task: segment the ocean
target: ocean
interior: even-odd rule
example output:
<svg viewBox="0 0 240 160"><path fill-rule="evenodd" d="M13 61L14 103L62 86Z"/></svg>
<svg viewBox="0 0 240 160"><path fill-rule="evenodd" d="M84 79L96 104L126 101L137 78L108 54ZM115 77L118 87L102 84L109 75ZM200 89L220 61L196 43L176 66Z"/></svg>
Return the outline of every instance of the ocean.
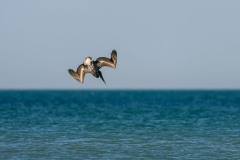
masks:
<svg viewBox="0 0 240 160"><path fill-rule="evenodd" d="M0 93L0 159L6 160L9 159L19 160L24 159L92 159L96 160L121 159L191 160L228 160L240 159L240 90L122 90L8 90L2 90Z"/></svg>

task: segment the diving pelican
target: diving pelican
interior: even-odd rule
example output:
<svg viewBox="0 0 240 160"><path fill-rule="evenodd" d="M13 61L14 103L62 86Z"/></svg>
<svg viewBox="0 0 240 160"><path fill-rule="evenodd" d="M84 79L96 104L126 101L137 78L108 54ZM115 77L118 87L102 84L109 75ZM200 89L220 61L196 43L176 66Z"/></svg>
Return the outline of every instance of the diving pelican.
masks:
<svg viewBox="0 0 240 160"><path fill-rule="evenodd" d="M106 83L102 75L102 73L99 69L105 66L112 68L116 68L117 62L117 54L116 50L113 50L111 53L111 58L101 57L98 58L94 61L91 56L90 58L89 56L84 59L83 63L79 65L76 71L76 73L73 69L69 69L68 71L71 76L75 79L81 83L85 82L84 81L84 77L86 73L91 73L94 77L98 78L100 77L105 84L107 84Z"/></svg>

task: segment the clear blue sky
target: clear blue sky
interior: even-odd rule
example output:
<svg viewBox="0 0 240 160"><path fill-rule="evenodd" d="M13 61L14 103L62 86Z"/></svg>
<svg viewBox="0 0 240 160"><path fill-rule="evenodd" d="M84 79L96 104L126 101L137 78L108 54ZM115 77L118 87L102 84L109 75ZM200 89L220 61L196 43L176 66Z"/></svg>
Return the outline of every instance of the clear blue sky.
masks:
<svg viewBox="0 0 240 160"><path fill-rule="evenodd" d="M234 0L229 1L223 0L180 1L140 0L89 0L85 1L75 0L68 1L52 0L33 1L29 0L1 0L0 6L0 89L23 89L55 89L59 88L68 89L83 89L91 88L98 89L110 89L115 88L126 89L130 88L171 89L204 89L209 88L220 89L229 88L235 89L240 88L240 1ZM84 84L80 84L68 74L67 69L71 68L76 69L86 56L91 56L95 59L100 56L109 56L112 49L116 49L118 53L118 65L116 69L102 68L103 74L107 83L107 87L100 79L93 78L90 74L86 76Z"/></svg>

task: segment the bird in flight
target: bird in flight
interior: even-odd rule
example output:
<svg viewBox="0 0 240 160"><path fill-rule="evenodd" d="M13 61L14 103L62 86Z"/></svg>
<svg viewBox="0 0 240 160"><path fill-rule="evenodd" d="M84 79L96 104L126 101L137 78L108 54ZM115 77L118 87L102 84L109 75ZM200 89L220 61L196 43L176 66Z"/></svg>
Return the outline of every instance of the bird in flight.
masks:
<svg viewBox="0 0 240 160"><path fill-rule="evenodd" d="M84 81L84 77L86 73L91 73L94 77L98 78L100 77L105 84L107 84L106 83L102 75L102 73L99 69L105 66L112 68L116 68L117 62L117 54L116 50L113 50L111 53L111 58L101 57L98 58L94 61L91 56L90 58L89 56L84 59L83 63L79 65L76 71L76 73L73 69L69 69L68 71L71 76L75 79L81 83L85 82Z"/></svg>

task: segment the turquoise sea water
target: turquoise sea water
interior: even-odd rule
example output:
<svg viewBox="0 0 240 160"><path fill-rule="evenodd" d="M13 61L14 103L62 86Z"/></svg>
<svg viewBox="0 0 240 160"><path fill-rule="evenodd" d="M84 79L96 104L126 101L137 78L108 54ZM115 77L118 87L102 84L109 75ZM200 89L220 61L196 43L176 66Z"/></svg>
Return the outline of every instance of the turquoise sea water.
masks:
<svg viewBox="0 0 240 160"><path fill-rule="evenodd" d="M145 90L131 91L93 91L79 91L0 91L0 159L115 159L183 159L187 159L191 160L196 159L209 160L232 159L240 159L240 91L149 91Z"/></svg>

